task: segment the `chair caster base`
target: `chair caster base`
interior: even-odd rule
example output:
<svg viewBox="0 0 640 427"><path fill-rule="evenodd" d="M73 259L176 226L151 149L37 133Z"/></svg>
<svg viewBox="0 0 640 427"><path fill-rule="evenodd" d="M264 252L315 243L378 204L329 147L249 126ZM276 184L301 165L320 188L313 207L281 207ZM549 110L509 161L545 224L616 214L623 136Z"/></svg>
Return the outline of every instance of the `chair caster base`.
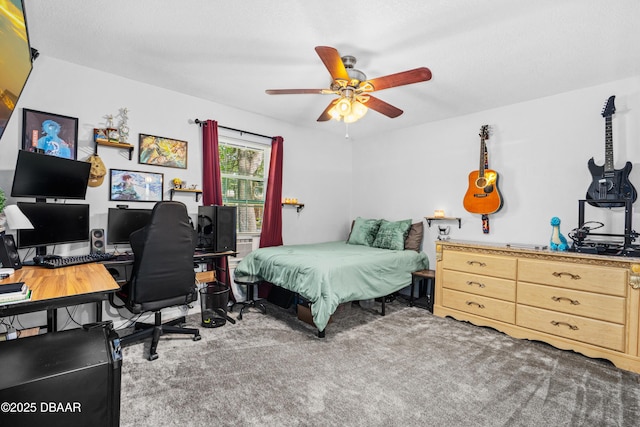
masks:
<svg viewBox="0 0 640 427"><path fill-rule="evenodd" d="M202 336L201 338L201 335L196 335L198 336L194 336L192 339L193 341L197 341L201 340Z"/></svg>

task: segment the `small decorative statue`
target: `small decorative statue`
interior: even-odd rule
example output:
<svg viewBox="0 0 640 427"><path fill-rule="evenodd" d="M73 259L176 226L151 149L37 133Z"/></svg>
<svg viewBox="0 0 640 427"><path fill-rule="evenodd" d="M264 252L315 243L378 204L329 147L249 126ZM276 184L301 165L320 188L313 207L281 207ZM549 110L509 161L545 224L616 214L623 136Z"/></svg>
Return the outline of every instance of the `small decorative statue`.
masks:
<svg viewBox="0 0 640 427"><path fill-rule="evenodd" d="M561 220L557 217L553 217L550 222L552 229L552 233L550 241L550 249L556 251L567 251L568 249L567 241L564 235L560 231L560 226Z"/></svg>
<svg viewBox="0 0 640 427"><path fill-rule="evenodd" d="M119 133L120 143L126 143L129 135L128 118L128 110L125 106L125 108L121 108L119 112L120 118L119 129L118 127Z"/></svg>

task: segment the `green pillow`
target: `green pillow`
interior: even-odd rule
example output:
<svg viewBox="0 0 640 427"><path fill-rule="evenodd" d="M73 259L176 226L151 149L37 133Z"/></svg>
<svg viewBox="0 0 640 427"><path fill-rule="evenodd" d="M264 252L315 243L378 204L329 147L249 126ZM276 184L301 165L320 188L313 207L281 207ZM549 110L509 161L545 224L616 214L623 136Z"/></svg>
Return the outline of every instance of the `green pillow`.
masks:
<svg viewBox="0 0 640 427"><path fill-rule="evenodd" d="M405 240L411 226L411 219L393 222L382 220L375 239L373 243L373 247L395 250L404 250Z"/></svg>
<svg viewBox="0 0 640 427"><path fill-rule="evenodd" d="M375 240L381 220L370 219L366 219L359 217L357 217L354 223L353 228L347 242L349 244L371 246Z"/></svg>

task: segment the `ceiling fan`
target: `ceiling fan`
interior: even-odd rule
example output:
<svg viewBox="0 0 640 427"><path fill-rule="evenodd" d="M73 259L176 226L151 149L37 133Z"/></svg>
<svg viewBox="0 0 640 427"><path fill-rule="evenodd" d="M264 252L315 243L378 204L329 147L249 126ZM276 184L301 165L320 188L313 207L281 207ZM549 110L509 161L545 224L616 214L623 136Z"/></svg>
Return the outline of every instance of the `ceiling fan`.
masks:
<svg viewBox="0 0 640 427"><path fill-rule="evenodd" d="M352 56L345 56L341 57L335 48L326 46L318 46L314 48L332 77L332 81L328 89L274 89L266 90L267 94L273 95L294 94L310 94L339 95L327 107L316 121L342 120L346 123L354 122L364 116L369 108L391 118L399 117L404 111L371 95L371 92L430 80L432 76L431 71L425 67L418 68L368 80L363 72L354 68L357 59Z"/></svg>

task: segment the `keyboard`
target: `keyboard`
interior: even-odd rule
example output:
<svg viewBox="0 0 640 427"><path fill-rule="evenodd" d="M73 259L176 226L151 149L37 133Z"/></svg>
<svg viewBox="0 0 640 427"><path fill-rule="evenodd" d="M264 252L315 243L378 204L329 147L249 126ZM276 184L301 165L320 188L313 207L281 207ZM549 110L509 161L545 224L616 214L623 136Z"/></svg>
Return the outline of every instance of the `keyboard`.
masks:
<svg viewBox="0 0 640 427"><path fill-rule="evenodd" d="M114 258L114 255L109 253L95 253L93 254L81 255L77 256L35 257L34 260L35 265L48 268L57 268L90 263L110 260Z"/></svg>

